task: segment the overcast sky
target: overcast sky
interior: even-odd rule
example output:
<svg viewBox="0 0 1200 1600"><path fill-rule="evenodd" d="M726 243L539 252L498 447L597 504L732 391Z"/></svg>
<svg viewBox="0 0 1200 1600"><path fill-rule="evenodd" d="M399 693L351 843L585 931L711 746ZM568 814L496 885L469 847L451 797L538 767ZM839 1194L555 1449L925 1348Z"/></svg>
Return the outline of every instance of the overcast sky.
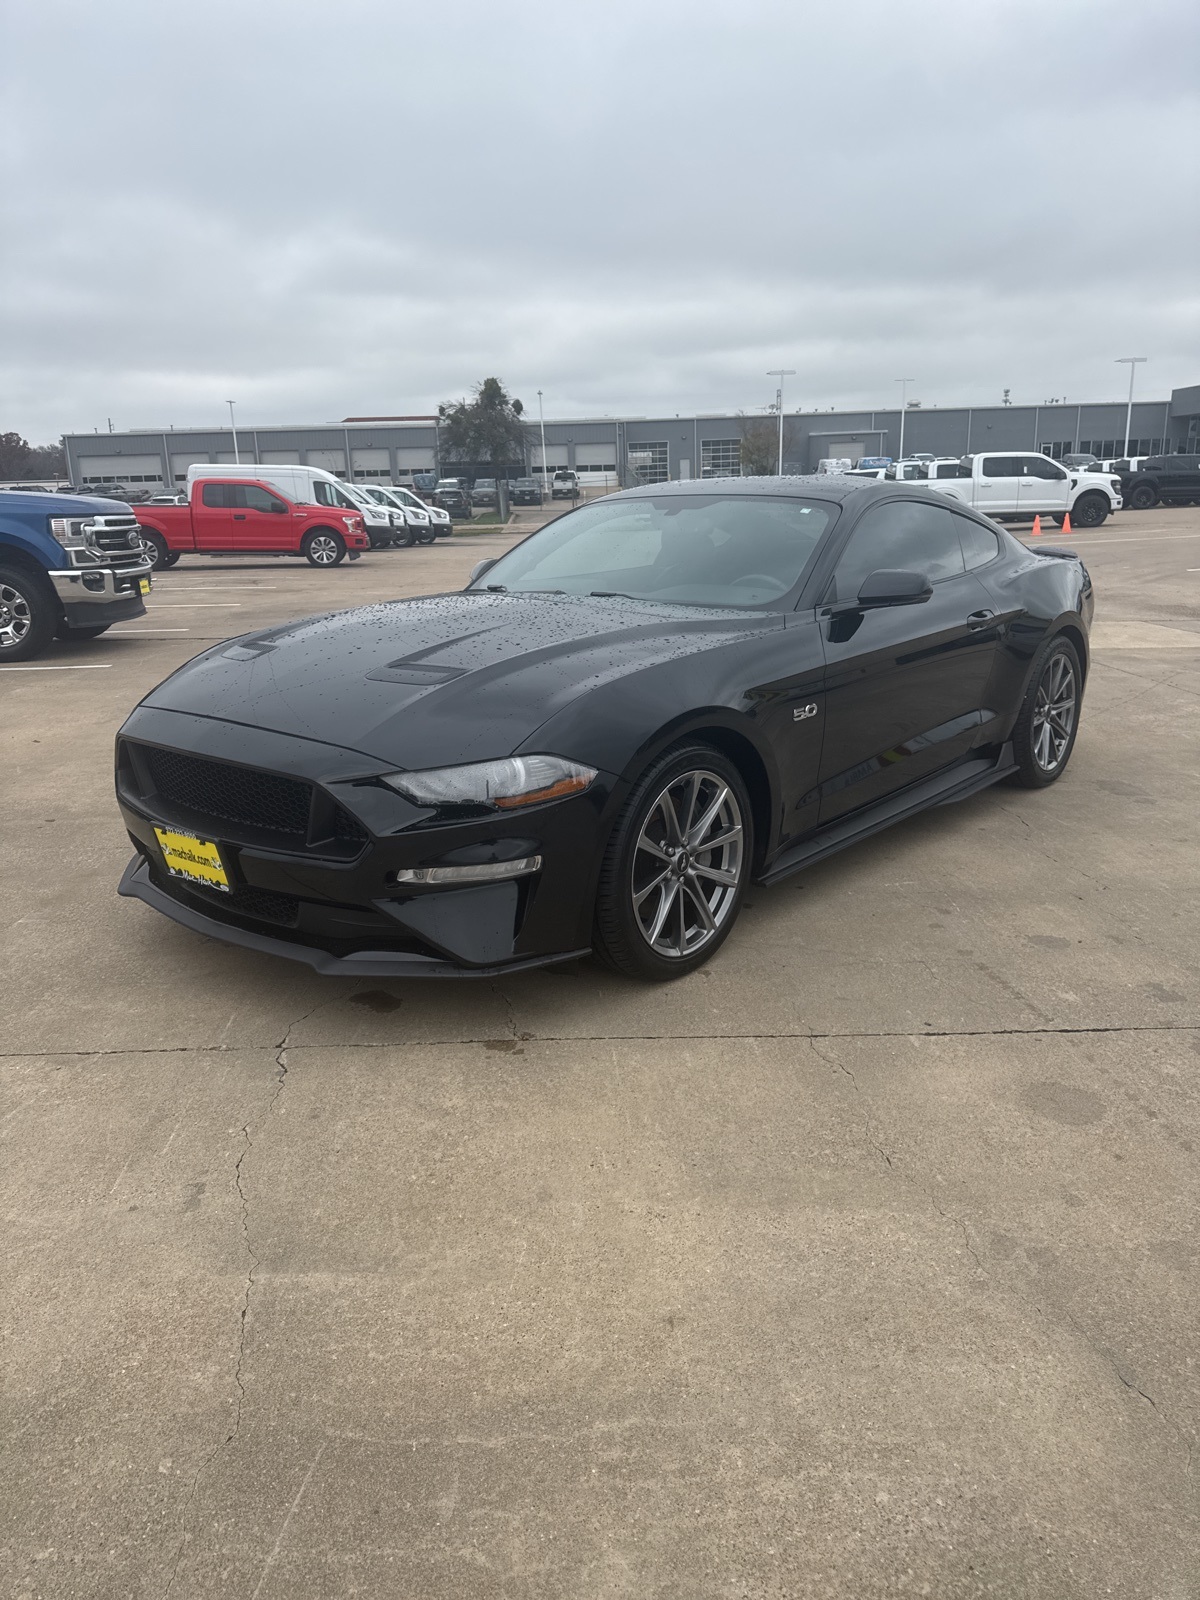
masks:
<svg viewBox="0 0 1200 1600"><path fill-rule="evenodd" d="M720 0L416 4L409 0L1 0L6 173L0 292L0 423L42 443L67 430L219 424L231 396L245 425L425 411L495 373L533 410L540 386L549 416L757 409L773 398L766 368L789 367L788 408L894 404L900 375L924 404L1070 401L1120 397L1128 373L1113 358L1145 354L1138 392L1148 399L1200 380L1200 9L1195 0Z"/></svg>

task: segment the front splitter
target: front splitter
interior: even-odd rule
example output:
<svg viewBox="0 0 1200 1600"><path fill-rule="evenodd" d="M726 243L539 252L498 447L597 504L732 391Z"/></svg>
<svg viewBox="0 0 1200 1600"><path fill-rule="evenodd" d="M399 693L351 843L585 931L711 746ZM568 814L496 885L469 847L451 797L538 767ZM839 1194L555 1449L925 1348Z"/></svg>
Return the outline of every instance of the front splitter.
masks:
<svg viewBox="0 0 1200 1600"><path fill-rule="evenodd" d="M577 959L592 953L588 948L529 958L487 967L468 967L434 957L383 951L364 950L341 958L320 949L234 927L179 903L152 883L144 856L135 854L126 868L118 888L119 895L137 899L190 930L222 942L307 964L322 975L348 977L487 978Z"/></svg>

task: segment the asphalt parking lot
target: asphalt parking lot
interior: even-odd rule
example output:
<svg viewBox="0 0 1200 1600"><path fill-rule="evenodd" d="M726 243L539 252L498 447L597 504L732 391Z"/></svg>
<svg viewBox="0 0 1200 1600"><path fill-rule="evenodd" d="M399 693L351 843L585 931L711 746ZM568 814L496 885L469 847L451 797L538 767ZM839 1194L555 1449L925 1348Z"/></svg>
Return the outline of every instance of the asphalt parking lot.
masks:
<svg viewBox="0 0 1200 1600"><path fill-rule="evenodd" d="M321 979L304 967L205 941L115 893L130 850L111 793L112 736L138 697L209 641L336 605L460 586L472 564L512 536L478 533L321 572L291 561L188 559L156 580L147 618L1 674L4 811L3 1012L6 1404L0 1519L8 1533L4 1592L15 1596L494 1597L764 1600L908 1595L1185 1600L1200 1593L1197 1145L1200 1140L1200 508L1128 513L1077 539L1098 586L1093 662L1077 749L1064 779L1040 794L1001 787L906 823L771 890L759 890L713 965L668 988L639 988L583 962L494 982L408 983Z"/></svg>

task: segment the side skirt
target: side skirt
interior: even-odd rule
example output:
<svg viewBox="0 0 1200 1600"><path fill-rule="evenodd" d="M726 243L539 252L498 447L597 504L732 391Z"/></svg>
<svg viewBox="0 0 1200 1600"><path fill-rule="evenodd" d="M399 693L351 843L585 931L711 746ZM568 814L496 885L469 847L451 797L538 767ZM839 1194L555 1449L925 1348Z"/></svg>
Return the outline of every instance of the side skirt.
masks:
<svg viewBox="0 0 1200 1600"><path fill-rule="evenodd" d="M997 757L975 757L893 795L850 818L836 820L776 858L754 881L768 886L923 810L963 800L1001 780L1016 768L1011 742L1005 744Z"/></svg>

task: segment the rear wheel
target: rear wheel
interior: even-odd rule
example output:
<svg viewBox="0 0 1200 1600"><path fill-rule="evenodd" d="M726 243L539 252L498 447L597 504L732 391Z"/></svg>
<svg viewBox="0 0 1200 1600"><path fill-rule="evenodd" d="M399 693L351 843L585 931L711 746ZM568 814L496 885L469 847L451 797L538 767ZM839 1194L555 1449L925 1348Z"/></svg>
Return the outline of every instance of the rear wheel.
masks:
<svg viewBox="0 0 1200 1600"><path fill-rule="evenodd" d="M1153 484L1145 483L1135 487L1129 496L1128 503L1131 508L1141 510L1149 509L1158 503L1160 497L1157 489Z"/></svg>
<svg viewBox="0 0 1200 1600"><path fill-rule="evenodd" d="M57 621L57 608L51 596L41 582L20 568L0 567L0 665L25 660L40 654L51 641Z"/></svg>
<svg viewBox="0 0 1200 1600"><path fill-rule="evenodd" d="M751 808L743 780L731 762L712 747L696 744L668 752L651 766L634 787L613 830L602 865L596 905L594 945L598 955L618 971L650 981L667 981L694 971L720 948L736 920L748 876L753 846Z"/></svg>
<svg viewBox="0 0 1200 1600"><path fill-rule="evenodd" d="M338 533L331 529L320 528L312 530L305 538L302 548L302 553L307 561L314 566L327 568L339 564L346 556L346 547L344 541Z"/></svg>
<svg viewBox="0 0 1200 1600"><path fill-rule="evenodd" d="M1021 787L1041 789L1060 777L1071 755L1077 734L1083 682L1080 660L1074 645L1064 635L1052 639L1044 648L1036 663L1013 734L1013 746L1018 768L1012 779Z"/></svg>
<svg viewBox="0 0 1200 1600"><path fill-rule="evenodd" d="M1091 493L1081 497L1070 511L1073 526L1082 527L1098 527L1106 520L1110 509L1110 503L1104 495Z"/></svg>

